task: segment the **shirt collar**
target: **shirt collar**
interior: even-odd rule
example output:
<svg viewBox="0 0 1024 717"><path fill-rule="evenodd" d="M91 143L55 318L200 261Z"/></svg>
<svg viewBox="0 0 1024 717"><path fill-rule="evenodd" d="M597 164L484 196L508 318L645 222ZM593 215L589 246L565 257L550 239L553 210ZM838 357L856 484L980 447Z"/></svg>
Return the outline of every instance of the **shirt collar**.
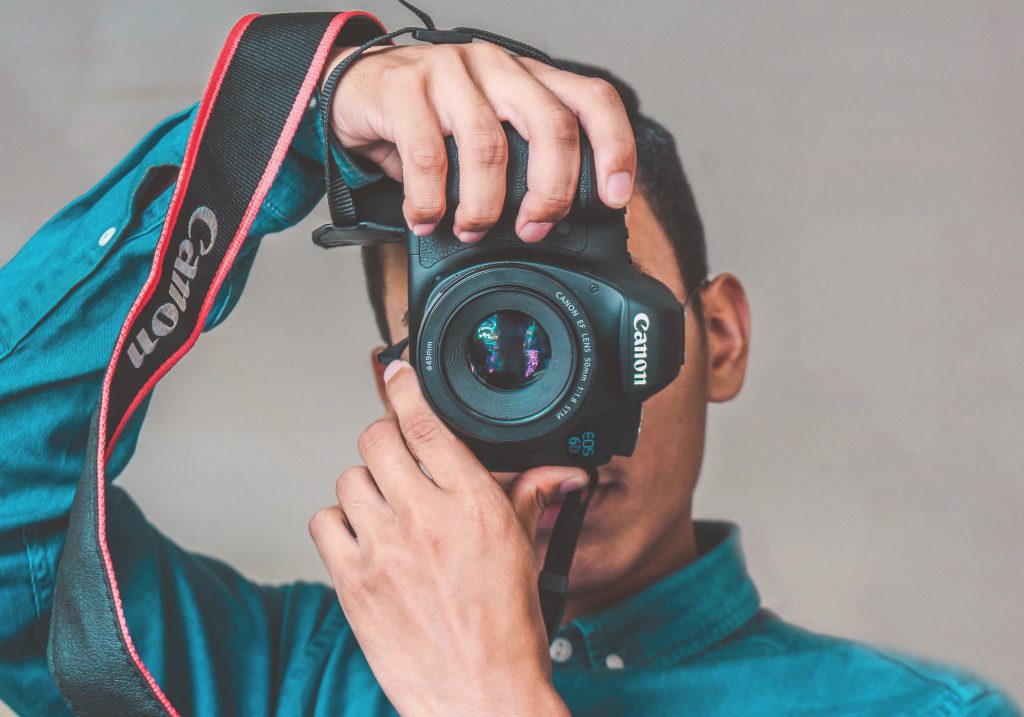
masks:
<svg viewBox="0 0 1024 717"><path fill-rule="evenodd" d="M583 616L562 627L558 634L583 647L585 667L656 666L677 664L707 649L741 627L758 611L760 602L758 593L746 569L737 525L722 522L696 521L694 525L699 556L696 560L638 593L597 614Z"/></svg>

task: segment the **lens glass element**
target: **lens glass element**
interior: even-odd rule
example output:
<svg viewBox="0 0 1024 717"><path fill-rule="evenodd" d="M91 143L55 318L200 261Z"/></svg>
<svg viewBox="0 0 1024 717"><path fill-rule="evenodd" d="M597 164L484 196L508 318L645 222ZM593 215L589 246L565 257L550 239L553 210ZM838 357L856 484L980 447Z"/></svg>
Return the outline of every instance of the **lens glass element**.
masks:
<svg viewBox="0 0 1024 717"><path fill-rule="evenodd" d="M489 315L480 321L467 339L466 348L470 371L484 384L501 390L518 390L532 383L543 373L551 358L551 348L548 335L532 316L516 310L501 310Z"/></svg>

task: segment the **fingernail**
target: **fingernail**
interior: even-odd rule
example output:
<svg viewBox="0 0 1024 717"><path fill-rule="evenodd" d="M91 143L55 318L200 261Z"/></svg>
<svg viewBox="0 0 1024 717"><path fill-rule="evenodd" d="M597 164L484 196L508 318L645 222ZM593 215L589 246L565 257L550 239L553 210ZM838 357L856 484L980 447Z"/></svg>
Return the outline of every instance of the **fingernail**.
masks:
<svg viewBox="0 0 1024 717"><path fill-rule="evenodd" d="M612 174L607 182L606 191L609 200L617 207L625 206L630 197L632 185L632 177L630 173L625 171Z"/></svg>
<svg viewBox="0 0 1024 717"><path fill-rule="evenodd" d="M482 231L471 231L465 230L458 233L459 240L465 243L472 243L477 241L483 237L486 232Z"/></svg>
<svg viewBox="0 0 1024 717"><path fill-rule="evenodd" d="M412 225L412 230L415 235L421 237L426 236L433 232L437 225L437 221L433 223L421 223Z"/></svg>
<svg viewBox="0 0 1024 717"><path fill-rule="evenodd" d="M584 488L588 483L588 478L581 476L573 476L560 484L559 489L559 494L564 494Z"/></svg>
<svg viewBox="0 0 1024 717"><path fill-rule="evenodd" d="M391 361L387 366L384 372L383 377L384 382L387 383L398 371L406 362L399 359Z"/></svg>
<svg viewBox="0 0 1024 717"><path fill-rule="evenodd" d="M522 240L526 242L533 242L540 241L546 235L553 225L553 222L528 222L519 230L519 235Z"/></svg>

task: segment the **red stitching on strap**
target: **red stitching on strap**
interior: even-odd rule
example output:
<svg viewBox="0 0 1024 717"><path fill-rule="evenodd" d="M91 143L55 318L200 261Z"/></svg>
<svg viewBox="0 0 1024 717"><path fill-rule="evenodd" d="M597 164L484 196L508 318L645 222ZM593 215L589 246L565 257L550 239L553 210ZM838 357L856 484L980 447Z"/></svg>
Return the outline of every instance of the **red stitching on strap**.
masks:
<svg viewBox="0 0 1024 717"><path fill-rule="evenodd" d="M128 628L106 536L105 493L105 465L125 425L141 402L159 380L197 341L218 292L272 184L303 115L331 47L346 22L355 17L366 17L386 31L376 16L364 11L349 11L337 15L329 25L315 55L267 166L200 310L196 326L184 344L162 364L135 396L122 417L108 444L104 447L111 382L130 329L139 313L150 297L159 279L164 255L186 191L209 115L238 44L247 27L259 15L251 14L241 19L231 31L219 56L199 107L150 273L142 290L134 302L122 327L104 378L99 414L97 461L97 525L98 539L122 637L130 655L156 697L169 714L178 717L178 713L147 668L136 650Z"/></svg>

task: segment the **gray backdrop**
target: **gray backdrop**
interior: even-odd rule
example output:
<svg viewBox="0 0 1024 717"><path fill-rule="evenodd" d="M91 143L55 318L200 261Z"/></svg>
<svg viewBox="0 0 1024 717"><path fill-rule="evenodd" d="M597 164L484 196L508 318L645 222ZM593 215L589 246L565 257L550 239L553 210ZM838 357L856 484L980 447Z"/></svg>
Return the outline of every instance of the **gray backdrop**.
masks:
<svg viewBox="0 0 1024 717"><path fill-rule="evenodd" d="M755 326L749 382L737 402L712 409L708 457L696 504L698 516L731 518L742 524L752 569L768 606L803 625L969 665L1024 699L1022 521L1024 251L1024 143L1021 139L1024 3L988 1L755 2L751 0L634 3L627 18L619 1L434 2L425 3L441 27L463 24L494 28L564 55L606 64L634 83L647 110L674 131L705 218L713 270L737 272L749 289ZM300 227L265 242L243 301L229 322L205 338L160 385L134 461L123 480L158 525L186 547L222 557L260 581L324 577L306 530L308 516L332 499L334 476L357 459L353 438L380 410L366 362L375 337L356 255L322 252L308 241L308 231L326 215L323 209ZM225 33L245 12L311 8L287 2L147 2L6 0L0 25L2 263L55 210L99 179L155 121L198 99ZM395 2L371 0L362 5L396 28L415 19ZM197 470L182 472L182 446L199 461Z"/></svg>

